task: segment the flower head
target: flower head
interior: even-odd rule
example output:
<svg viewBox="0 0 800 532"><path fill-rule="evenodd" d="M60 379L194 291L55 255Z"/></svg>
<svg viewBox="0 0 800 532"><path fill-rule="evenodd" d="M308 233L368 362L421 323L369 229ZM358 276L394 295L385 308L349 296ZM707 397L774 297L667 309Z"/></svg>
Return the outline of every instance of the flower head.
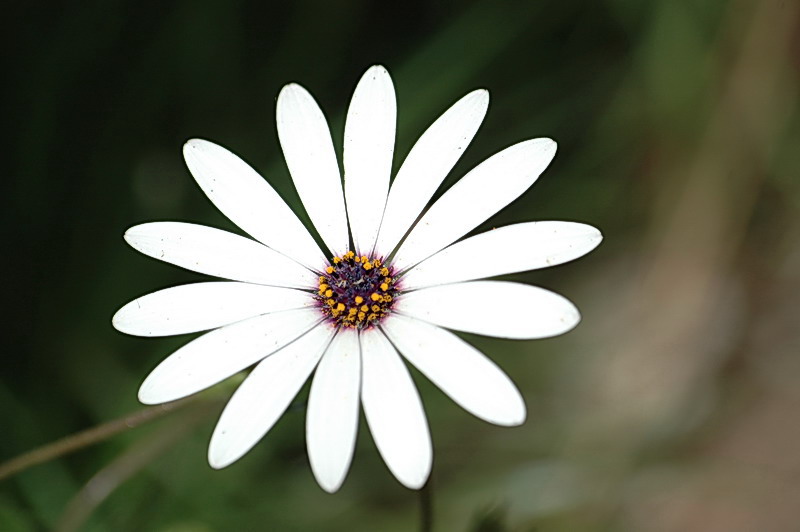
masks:
<svg viewBox="0 0 800 532"><path fill-rule="evenodd" d="M183 149L188 168L211 202L252 239L218 229L182 222L155 222L130 227L124 238L141 253L178 266L226 280L180 285L148 294L125 305L112 319L117 330L138 336L163 336L210 331L177 349L151 372L138 391L141 402L154 405L193 394L248 368L254 367L227 404L211 437L209 463L219 469L241 458L269 431L313 372L305 429L308 453L314 475L325 490L335 492L345 479L353 453L361 404L382 459L402 484L417 489L427 481L432 461L432 446L422 403L401 355L463 408L480 418L498 425L518 425L526 419L523 398L507 375L491 360L447 329L504 338L529 339L561 335L579 322L579 311L564 297L541 288L487 278L564 263L584 255L598 245L602 235L590 225L552 221L513 224L459 240L528 189L555 156L556 144L550 139L529 139L498 152L465 175L423 213L424 208L473 138L487 111L488 91L474 90L455 103L421 135L389 186L395 139L396 101L391 77L382 66L373 66L359 81L346 116L342 179L326 119L311 95L297 83L284 86L277 100L277 125L280 142L298 195L328 252L327 256L293 212L260 175L230 151L205 140L190 140Z"/></svg>

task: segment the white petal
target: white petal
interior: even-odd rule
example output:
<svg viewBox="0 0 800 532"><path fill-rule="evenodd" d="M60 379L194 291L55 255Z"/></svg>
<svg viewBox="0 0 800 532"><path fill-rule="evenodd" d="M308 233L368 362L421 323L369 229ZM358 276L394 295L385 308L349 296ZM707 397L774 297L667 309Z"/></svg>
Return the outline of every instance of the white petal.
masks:
<svg viewBox="0 0 800 532"><path fill-rule="evenodd" d="M306 422L306 440L311 467L317 481L322 488L331 493L337 491L343 482L352 459L358 424L360 376L361 369L358 336L356 332L351 330L344 330L335 336L318 367L311 386Z"/></svg>
<svg viewBox="0 0 800 532"><path fill-rule="evenodd" d="M277 311L310 307L316 303L308 292L285 288L234 282L204 282L172 287L143 296L128 303L115 314L112 321L114 327L124 333L141 336L168 336L203 331L230 324L251 317Z"/></svg>
<svg viewBox="0 0 800 532"><path fill-rule="evenodd" d="M314 99L304 88L296 84L289 84L282 89L277 100L276 120L279 138L288 167L299 195L310 218L328 248L336 255L341 255L349 249L349 238L341 178L328 124L323 113Z"/></svg>
<svg viewBox="0 0 800 532"><path fill-rule="evenodd" d="M597 247L602 239L600 231L589 225L570 222L542 221L515 224L488 231L456 243L425 260L407 272L402 278L403 290L410 290L423 287L478 279L558 265L579 258Z"/></svg>
<svg viewBox="0 0 800 532"><path fill-rule="evenodd" d="M159 364L148 376L139 389L139 400L146 404L158 404L178 399L195 393L213 385L261 360L296 339L320 321L320 312L315 309L285 311L262 315L232 324L205 334L180 348Z"/></svg>
<svg viewBox="0 0 800 532"><path fill-rule="evenodd" d="M361 397L366 418L377 447L387 465L397 479L407 487L417 490L424 485L430 473L432 462L432 447L426 418L418 392L405 365L387 338L377 328L360 333L363 370Z"/></svg>
<svg viewBox="0 0 800 532"><path fill-rule="evenodd" d="M146 255L193 271L227 279L268 285L301 288L313 288L318 282L317 275L310 270L264 245L233 233L205 226L179 222L153 222L130 227L123 238L136 250Z"/></svg>
<svg viewBox="0 0 800 532"><path fill-rule="evenodd" d="M580 320L580 315L576 307L563 296L541 288L518 283L499 281L475 281L464 283L443 285L422 289L405 294L398 298L395 305L395 311L448 328L483 335L515 339L535 339L560 335L574 328Z"/></svg>
<svg viewBox="0 0 800 532"><path fill-rule="evenodd" d="M263 177L237 156L223 147L202 139L192 139L184 145L184 157L189 170L208 197L222 213L243 230L262 243L311 268L320 269L325 262L324 256L303 224Z"/></svg>
<svg viewBox="0 0 800 532"><path fill-rule="evenodd" d="M458 239L479 225L518 197L532 185L554 157L557 144L550 139L541 138L522 142L507 148L491 157L472 170L444 194L423 216L400 247L394 261L395 267L403 270L415 265Z"/></svg>
<svg viewBox="0 0 800 532"><path fill-rule="evenodd" d="M494 424L510 426L523 423L526 413L523 399L516 387L505 373L482 353L450 332L425 322L393 314L381 326L389 338L399 350L413 365L464 409L476 416Z"/></svg>
<svg viewBox="0 0 800 532"><path fill-rule="evenodd" d="M483 89L469 93L452 106L425 131L408 154L392 184L387 203L376 246L377 255L388 256L410 228L412 224L451 170L475 135L486 114L489 102L489 92Z"/></svg>
<svg viewBox="0 0 800 532"><path fill-rule="evenodd" d="M333 329L326 326L319 326L259 363L233 395L223 411L212 436L208 453L209 464L216 469L225 467L236 461L249 451L270 430L287 408L317 364L332 337Z"/></svg>
<svg viewBox="0 0 800 532"><path fill-rule="evenodd" d="M345 128L343 157L345 176L345 195L350 225L356 253L371 254L384 210L388 193L394 147L396 126L396 98L391 78L383 66L373 66L363 75L356 88L347 113Z"/></svg>

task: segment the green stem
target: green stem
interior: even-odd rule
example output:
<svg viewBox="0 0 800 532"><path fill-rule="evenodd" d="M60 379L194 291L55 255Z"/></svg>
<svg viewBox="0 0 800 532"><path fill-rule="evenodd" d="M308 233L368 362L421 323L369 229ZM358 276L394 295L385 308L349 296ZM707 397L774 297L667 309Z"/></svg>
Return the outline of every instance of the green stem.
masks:
<svg viewBox="0 0 800 532"><path fill-rule="evenodd" d="M55 528L56 532L75 532L80 530L98 506L102 504L115 490L161 455L168 451L178 441L184 437L197 425L208 417L208 413L217 409L203 404L201 408L191 408L172 422L163 426L147 436L138 440L110 463L95 474L71 500L62 514Z"/></svg>
<svg viewBox="0 0 800 532"><path fill-rule="evenodd" d="M420 532L432 532L433 528L433 507L432 496L433 492L432 481L430 477L426 483L419 491L420 515Z"/></svg>
<svg viewBox="0 0 800 532"><path fill-rule="evenodd" d="M161 417L197 400L194 396L187 398L153 407L149 407L117 419L65 437L22 454L0 465L0 481L31 467L57 458L105 440L115 435Z"/></svg>

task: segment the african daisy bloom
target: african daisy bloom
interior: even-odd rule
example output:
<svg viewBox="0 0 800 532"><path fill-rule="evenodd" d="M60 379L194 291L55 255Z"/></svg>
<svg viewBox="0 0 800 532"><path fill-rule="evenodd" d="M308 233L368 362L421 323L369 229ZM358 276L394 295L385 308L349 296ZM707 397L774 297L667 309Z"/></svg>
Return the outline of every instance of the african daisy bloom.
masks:
<svg viewBox="0 0 800 532"><path fill-rule="evenodd" d="M121 308L112 319L114 327L128 334L153 337L211 331L178 348L149 374L139 389L139 399L146 404L165 403L196 393L246 369L254 367L227 404L211 437L207 459L213 468L225 467L241 458L271 429L313 372L306 415L306 444L312 472L322 488L332 493L342 485L353 455L361 404L380 455L396 478L407 487L420 488L427 481L432 466L432 445L423 406L403 357L465 410L490 423L509 426L521 424L527 415L522 396L507 375L494 362L449 330L513 339L534 339L563 334L581 319L575 306L559 294L520 283L483 279L565 263L591 251L603 238L597 229L580 223L553 221L518 223L459 240L527 190L555 156L556 143L546 138L523 141L499 152L471 170L425 211L426 205L473 138L486 114L489 98L487 90L474 90L455 103L421 135L390 184L396 125L396 99L390 75L382 66L373 66L359 80L346 115L342 178L326 118L312 96L298 84L285 85L277 99L277 132L294 186L327 252L323 251L295 214L259 174L230 151L206 140L190 140L183 149L187 166L210 201L252 239L215 228L183 222L154 222L130 227L124 238L140 253L187 269L227 280L175 286L140 297Z"/></svg>

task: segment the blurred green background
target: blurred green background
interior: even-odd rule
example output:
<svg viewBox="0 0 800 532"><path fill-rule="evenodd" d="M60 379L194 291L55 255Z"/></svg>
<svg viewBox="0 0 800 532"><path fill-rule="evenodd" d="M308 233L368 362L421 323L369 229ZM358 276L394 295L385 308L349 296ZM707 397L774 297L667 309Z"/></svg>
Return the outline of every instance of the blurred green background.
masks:
<svg viewBox="0 0 800 532"><path fill-rule="evenodd" d="M488 118L445 186L485 157L517 141L544 135L558 140L561 151L537 184L484 228L518 221L552 219L583 221L602 228L606 241L585 259L556 268L512 277L564 293L578 305L585 319L573 333L550 340L517 342L468 337L511 375L525 395L530 419L519 429L496 428L469 416L417 374L436 449L430 494L437 531L790 531L800 524L800 307L800 122L797 109L800 68L800 4L792 0L632 0L492 2L423 1L173 2L107 0L81 3L25 2L6 11L3 115L9 135L3 217L6 313L0 387L0 462L55 439L138 410L136 392L144 375L186 338L146 340L119 335L109 324L114 310L136 296L201 277L140 256L122 242L126 227L149 220L183 220L231 228L192 181L179 153L184 140L198 135L228 146L254 165L295 209L300 206L281 156L274 124L274 100L283 83L298 81L314 94L330 119L336 145L341 146L344 111L361 72L379 62L393 74L399 101L396 168L420 133L449 105L474 87L487 87L493 96ZM315 483L305 458L302 408L288 412L260 445L228 470L211 471L205 450L223 400L235 385L229 381L191 406L99 444L0 481L0 531L52 530L206 532L236 530L415 530L421 497L399 485L382 463L362 421L353 469L339 494L327 495Z"/></svg>

